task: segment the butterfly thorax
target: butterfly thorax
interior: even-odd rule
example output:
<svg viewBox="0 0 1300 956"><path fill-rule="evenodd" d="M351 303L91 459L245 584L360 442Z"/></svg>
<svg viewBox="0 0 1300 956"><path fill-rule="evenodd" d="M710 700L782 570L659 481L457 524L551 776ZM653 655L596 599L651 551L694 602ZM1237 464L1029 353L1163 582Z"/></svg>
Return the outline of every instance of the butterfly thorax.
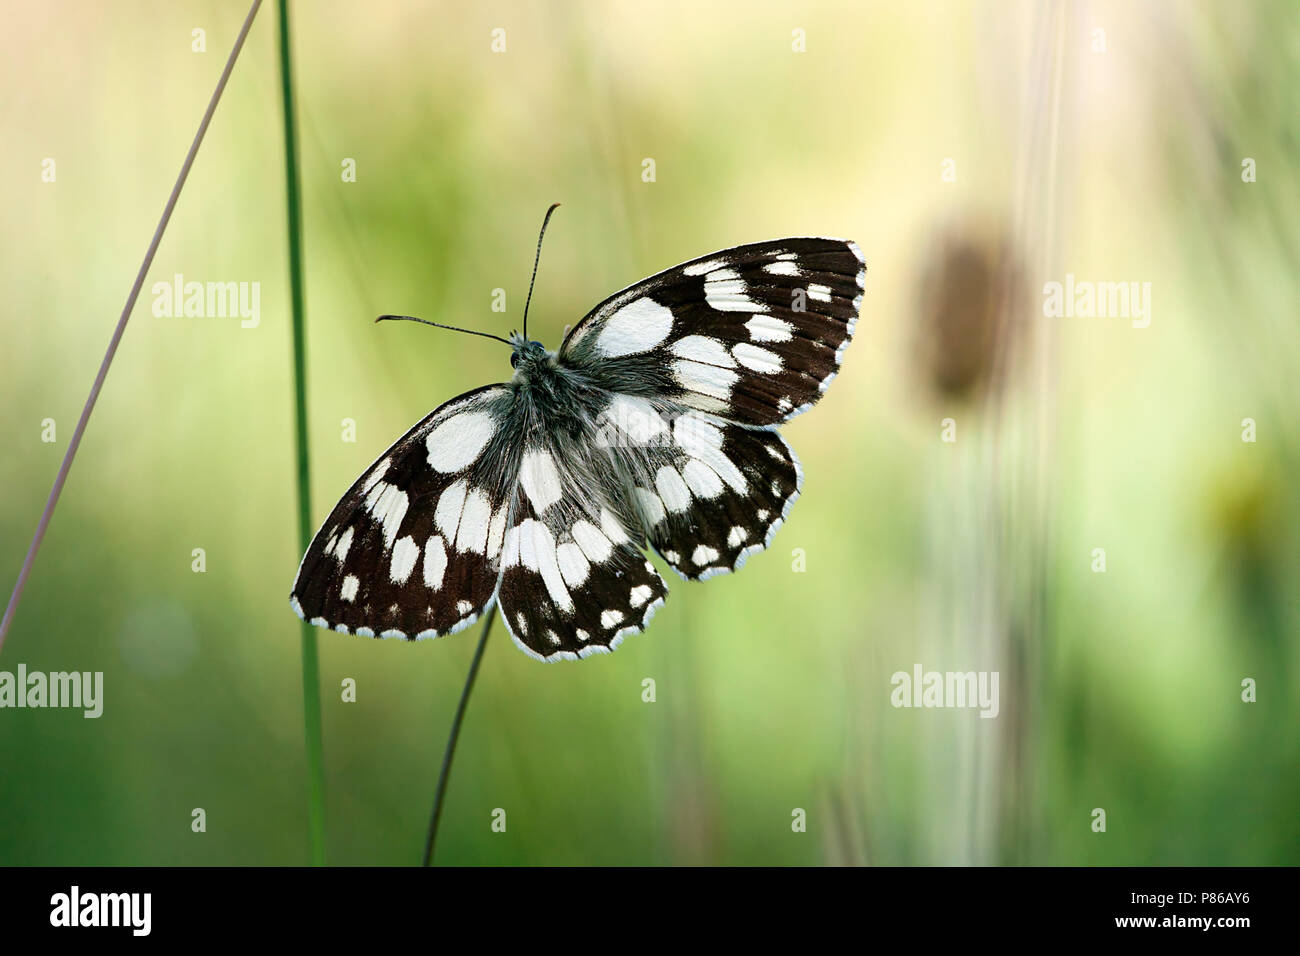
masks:
<svg viewBox="0 0 1300 956"><path fill-rule="evenodd" d="M517 331L509 339L513 348L511 363L515 370L510 383L515 399L515 413L526 433L540 427L550 432L564 432L574 436L590 428L604 401L593 394L586 377L578 370L560 360L556 352L548 350L540 342L527 340Z"/></svg>

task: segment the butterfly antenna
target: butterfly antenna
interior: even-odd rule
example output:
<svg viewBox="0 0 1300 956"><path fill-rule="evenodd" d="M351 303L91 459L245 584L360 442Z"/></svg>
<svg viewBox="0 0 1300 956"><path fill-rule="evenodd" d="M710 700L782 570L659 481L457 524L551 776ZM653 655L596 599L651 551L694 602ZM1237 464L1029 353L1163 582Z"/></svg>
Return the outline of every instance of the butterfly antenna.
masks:
<svg viewBox="0 0 1300 956"><path fill-rule="evenodd" d="M511 345L508 339L489 333L455 327L412 316L387 314L377 317L376 323L387 320L411 321L429 325L440 328L490 338Z"/></svg>
<svg viewBox="0 0 1300 956"><path fill-rule="evenodd" d="M547 210L539 235L534 266L525 305L523 323L523 337L527 340L527 316L539 263L543 239L550 219L555 209L561 204L557 202L552 204Z"/></svg>

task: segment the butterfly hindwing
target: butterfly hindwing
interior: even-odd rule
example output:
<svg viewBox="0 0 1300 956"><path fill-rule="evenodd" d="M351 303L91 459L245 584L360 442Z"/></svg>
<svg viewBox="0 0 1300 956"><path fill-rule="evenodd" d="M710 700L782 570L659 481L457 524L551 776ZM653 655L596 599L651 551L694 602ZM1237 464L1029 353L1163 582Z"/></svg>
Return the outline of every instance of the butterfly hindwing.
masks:
<svg viewBox="0 0 1300 956"><path fill-rule="evenodd" d="M622 396L613 401L608 417L613 424L608 433L619 439L635 462L624 470L633 476L632 501L651 544L684 579L700 580L738 569L749 555L765 548L797 499L802 486L802 469L790 446L773 430L747 427L691 409L659 407L645 399Z"/></svg>
<svg viewBox="0 0 1300 956"><path fill-rule="evenodd" d="M461 396L441 406L399 440L353 484L331 513L308 548L293 587L291 605L304 620L345 633L412 639L450 634L472 623L492 601L499 575L498 559L514 484L509 388L491 385Z"/></svg>
<svg viewBox="0 0 1300 956"><path fill-rule="evenodd" d="M612 390L658 395L679 404L752 426L774 426L806 410L820 398L836 374L860 312L866 269L857 244L839 239L793 238L737 247L684 263L625 289L599 305L571 330L560 349L561 360L589 371L595 381Z"/></svg>
<svg viewBox="0 0 1300 956"><path fill-rule="evenodd" d="M626 634L643 630L667 594L666 584L641 551L645 540L620 497L598 486L586 488L553 448L542 444L528 447L523 452L513 520L507 529L501 555L502 572L499 599L502 617L517 645L532 656L545 660L574 659L612 650Z"/></svg>

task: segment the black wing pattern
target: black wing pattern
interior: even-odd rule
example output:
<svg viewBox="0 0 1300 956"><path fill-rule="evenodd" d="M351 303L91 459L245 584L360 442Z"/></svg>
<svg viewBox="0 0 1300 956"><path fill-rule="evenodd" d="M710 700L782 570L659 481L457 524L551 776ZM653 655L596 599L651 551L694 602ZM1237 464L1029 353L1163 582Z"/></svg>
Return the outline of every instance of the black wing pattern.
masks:
<svg viewBox="0 0 1300 956"><path fill-rule="evenodd" d="M421 639L453 633L474 622L493 601L499 576L497 565L515 482L508 429L511 398L508 386L496 385L469 392L439 407L398 441L354 483L333 510L307 549L292 590L291 606L300 617L315 625L364 636Z"/></svg>
<svg viewBox="0 0 1300 956"><path fill-rule="evenodd" d="M560 350L561 361L589 370L611 389L659 395L678 404L750 426L774 426L807 410L822 396L836 374L859 315L865 283L865 262L855 242L837 239L791 238L741 246L687 262L633 285L602 302L569 332Z"/></svg>

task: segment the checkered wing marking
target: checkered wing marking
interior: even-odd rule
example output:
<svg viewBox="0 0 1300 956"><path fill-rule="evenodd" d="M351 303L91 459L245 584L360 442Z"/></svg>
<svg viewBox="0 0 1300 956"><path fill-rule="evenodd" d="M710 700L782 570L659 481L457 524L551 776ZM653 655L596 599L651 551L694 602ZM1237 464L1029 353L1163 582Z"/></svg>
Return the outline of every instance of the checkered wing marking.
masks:
<svg viewBox="0 0 1300 956"><path fill-rule="evenodd" d="M545 660L576 659L614 650L627 634L643 631L667 594L666 584L641 550L645 542L627 505L583 484L561 457L548 447L530 447L524 450L513 512L516 519L506 532L501 557L502 575L498 599L503 620L517 646L534 658Z"/></svg>
<svg viewBox="0 0 1300 956"><path fill-rule="evenodd" d="M674 267L621 291L600 304L570 331L560 349L561 361L586 371L600 387L644 395L656 394L689 407L752 426L776 425L810 408L826 390L836 373L859 316L865 282L865 263L856 243L840 239L790 238L736 247Z"/></svg>
<svg viewBox="0 0 1300 956"><path fill-rule="evenodd" d="M510 469L512 438L506 424L511 400L509 388L497 384L466 393L441 406L399 440L355 482L328 517L309 546L292 589L291 606L300 617L318 626L369 637L428 638L456 632L472 623L492 601L499 578L499 554L508 515L504 504L513 494L515 475Z"/></svg>
<svg viewBox="0 0 1300 956"><path fill-rule="evenodd" d="M645 464L639 470L632 496L651 544L686 580L700 580L739 569L750 554L766 549L803 487L801 466L792 449L775 430L748 428L702 413L687 410L667 423L651 426L658 430L641 448ZM631 412L640 399L622 399L623 417L638 422L646 419Z"/></svg>

